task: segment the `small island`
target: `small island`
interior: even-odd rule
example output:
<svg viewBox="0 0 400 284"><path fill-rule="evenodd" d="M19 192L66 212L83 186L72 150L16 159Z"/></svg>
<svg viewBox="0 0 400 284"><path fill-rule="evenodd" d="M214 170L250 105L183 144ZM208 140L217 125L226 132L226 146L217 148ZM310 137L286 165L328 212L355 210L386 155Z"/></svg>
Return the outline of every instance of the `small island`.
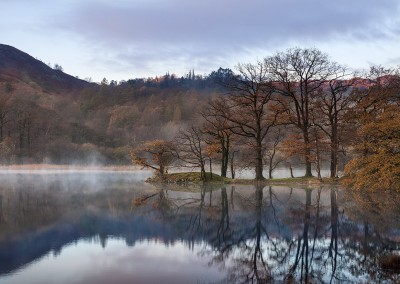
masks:
<svg viewBox="0 0 400 284"><path fill-rule="evenodd" d="M172 173L161 175L156 175L148 179L145 181L153 184L157 184L161 183L182 185L193 184L229 184L236 185L240 184L245 185L257 184L268 185L320 185L338 185L340 180L336 179L325 178L319 179L315 177L282 178L270 179L266 179L259 181L252 179L234 179L221 176L217 174L211 174L207 172L204 180L200 172L180 172L178 173Z"/></svg>

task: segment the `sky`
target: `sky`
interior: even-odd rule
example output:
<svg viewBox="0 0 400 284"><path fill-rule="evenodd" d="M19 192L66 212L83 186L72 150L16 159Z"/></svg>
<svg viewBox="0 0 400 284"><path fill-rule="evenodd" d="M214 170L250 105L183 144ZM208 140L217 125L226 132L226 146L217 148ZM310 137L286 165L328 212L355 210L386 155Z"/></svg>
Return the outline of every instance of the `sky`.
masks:
<svg viewBox="0 0 400 284"><path fill-rule="evenodd" d="M61 65L66 73L98 82L105 78L116 81L160 76L168 73L182 76L194 69L195 73L203 75L221 67L234 69L238 63L252 63L292 47L317 48L329 55L331 59L354 69L367 69L373 65L396 66L400 65L400 0L204 0L56 0L0 0L0 43L13 46L46 63Z"/></svg>

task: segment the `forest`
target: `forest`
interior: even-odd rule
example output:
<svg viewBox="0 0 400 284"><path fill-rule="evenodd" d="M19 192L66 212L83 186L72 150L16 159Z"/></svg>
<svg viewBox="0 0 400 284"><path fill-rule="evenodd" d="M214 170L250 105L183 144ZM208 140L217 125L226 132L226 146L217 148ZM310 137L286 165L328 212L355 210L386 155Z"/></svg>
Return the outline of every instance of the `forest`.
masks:
<svg viewBox="0 0 400 284"><path fill-rule="evenodd" d="M206 75L197 75L192 69L182 78L170 73L154 78L142 78L119 82L105 78L98 84L80 81L71 88L59 83L63 75L62 68L52 69L39 61L35 63L50 75L34 78L27 73L16 75L0 71L0 155L2 164L36 163L125 165L133 163L154 169L161 175L173 167L199 168L203 176L214 167L220 175L234 177L237 169L252 169L256 180L271 178L278 167L303 168L306 178L315 175L321 179L321 169L329 168L329 178L336 178L344 174L354 188L400 188L400 69L376 66L365 72L356 72L331 60L328 55L317 49L292 48L251 63L239 63L234 71L221 68Z"/></svg>

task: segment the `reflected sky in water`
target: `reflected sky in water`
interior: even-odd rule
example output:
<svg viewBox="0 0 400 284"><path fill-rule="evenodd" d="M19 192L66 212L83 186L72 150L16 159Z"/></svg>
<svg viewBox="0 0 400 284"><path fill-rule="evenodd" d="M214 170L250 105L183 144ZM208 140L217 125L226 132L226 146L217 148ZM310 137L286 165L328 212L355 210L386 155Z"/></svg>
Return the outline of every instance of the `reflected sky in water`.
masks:
<svg viewBox="0 0 400 284"><path fill-rule="evenodd" d="M134 173L103 172L99 173L16 174L0 175L0 283L243 283L252 282L257 283L284 282L341 283L345 281L380 282L397 283L399 275L389 263L400 254L399 195L392 193L357 193L330 186L296 188L248 185L202 186L185 186L169 185L157 187L144 183L147 173L138 172Z"/></svg>
<svg viewBox="0 0 400 284"><path fill-rule="evenodd" d="M183 243L179 242L167 246L163 243L156 240L143 240L136 243L134 247L128 247L123 239L108 239L106 247L102 247L98 240L81 240L76 244L67 245L58 255L50 253L37 262L31 264L20 273L16 273L2 279L6 283L43 283L97 283L101 284L114 283L209 283L218 279L222 280L225 276L217 267L209 266L207 257L202 257L201 252L205 244L197 244L190 250Z"/></svg>

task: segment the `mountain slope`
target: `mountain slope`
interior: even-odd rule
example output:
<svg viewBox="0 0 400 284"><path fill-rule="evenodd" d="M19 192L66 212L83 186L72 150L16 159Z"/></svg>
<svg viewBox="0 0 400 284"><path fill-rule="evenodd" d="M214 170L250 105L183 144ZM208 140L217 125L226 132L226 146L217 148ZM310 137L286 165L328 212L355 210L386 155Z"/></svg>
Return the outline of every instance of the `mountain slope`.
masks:
<svg viewBox="0 0 400 284"><path fill-rule="evenodd" d="M39 85L44 91L53 92L75 91L91 85L91 84L83 80L78 79L59 70L55 70L49 67L49 66L27 54L11 46L0 44L0 80L6 81L9 80L17 80L27 82L25 83L33 82Z"/></svg>

